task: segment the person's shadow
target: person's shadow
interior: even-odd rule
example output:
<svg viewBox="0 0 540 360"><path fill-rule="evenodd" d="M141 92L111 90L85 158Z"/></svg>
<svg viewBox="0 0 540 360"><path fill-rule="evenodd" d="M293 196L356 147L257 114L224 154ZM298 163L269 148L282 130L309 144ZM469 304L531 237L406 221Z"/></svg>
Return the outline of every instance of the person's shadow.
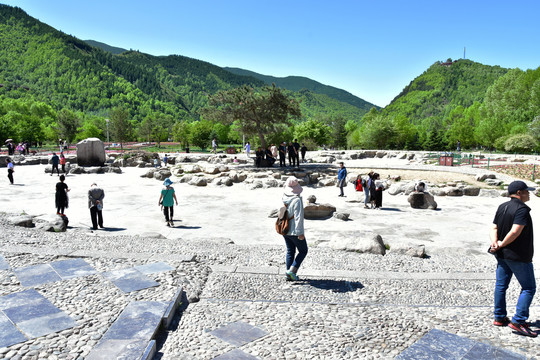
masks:
<svg viewBox="0 0 540 360"><path fill-rule="evenodd" d="M365 288L363 284L357 281L338 280L328 279L305 279L298 282L315 287L323 290L327 290L331 291L335 293L340 293L353 292L359 289Z"/></svg>

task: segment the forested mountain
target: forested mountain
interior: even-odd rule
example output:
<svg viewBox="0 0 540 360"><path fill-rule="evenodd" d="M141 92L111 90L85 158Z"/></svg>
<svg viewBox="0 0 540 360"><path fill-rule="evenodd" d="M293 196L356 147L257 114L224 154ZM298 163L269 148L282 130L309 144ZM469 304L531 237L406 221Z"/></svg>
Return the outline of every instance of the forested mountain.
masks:
<svg viewBox="0 0 540 360"><path fill-rule="evenodd" d="M330 86L322 84L309 78L297 76L288 76L283 78L264 75L251 71L238 68L225 67L224 69L229 71L235 74L249 76L259 79L270 85L273 83L280 87L295 91L308 90L314 93L326 95L331 98L338 100L367 111L374 107L378 109L381 108L353 95L347 91Z"/></svg>
<svg viewBox="0 0 540 360"><path fill-rule="evenodd" d="M528 152L540 150L540 67L535 70L505 69L498 66L488 66L468 60L453 61L449 59L445 62L436 62L422 74L416 78L385 108L380 111L372 110L362 118L361 122L349 125L348 144L352 146L383 148L400 148L434 150L451 150L456 148L456 144L460 140L461 147L467 149L480 147L515 152Z"/></svg>
<svg viewBox="0 0 540 360"><path fill-rule="evenodd" d="M92 40L84 40L86 43L94 47L99 48L107 52L109 52L115 55L116 55L120 54L129 50L112 46L111 46L107 44L100 42Z"/></svg>
<svg viewBox="0 0 540 360"><path fill-rule="evenodd" d="M62 110L71 111L78 120L80 129L93 129L91 134L102 137L105 119L113 108L122 107L127 113L136 131L144 119L167 119L166 127L170 132L175 122L200 120L200 110L208 104L208 96L220 91L246 85L257 87L264 85L263 81L250 76L236 75L210 63L177 55L165 56L153 56L136 51L123 51L116 55L111 52L119 52L123 49L109 47L102 43L94 43L97 47L59 31L31 17L19 8L0 4L0 137L34 140L57 137L57 114ZM334 116L347 117L358 121L367 111L322 95L306 92L293 92L287 90L290 95L302 101L303 120L312 117L326 118ZM32 122L34 131L29 131L25 124ZM32 106L43 110L32 113ZM91 135L82 132L80 136ZM137 131L132 136L139 136Z"/></svg>
<svg viewBox="0 0 540 360"><path fill-rule="evenodd" d="M382 114L393 115L403 115L416 124L427 118L441 120L452 109L457 106L469 107L475 102L483 102L486 90L499 78L509 70L498 66L485 65L468 60L457 60L453 62L450 59L446 62L436 62L407 86L403 90L384 110Z"/></svg>

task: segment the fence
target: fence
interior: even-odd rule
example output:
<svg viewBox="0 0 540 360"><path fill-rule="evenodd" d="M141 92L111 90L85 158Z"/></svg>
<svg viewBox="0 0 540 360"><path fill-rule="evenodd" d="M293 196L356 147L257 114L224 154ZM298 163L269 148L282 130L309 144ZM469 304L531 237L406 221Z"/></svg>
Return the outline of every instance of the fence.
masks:
<svg viewBox="0 0 540 360"><path fill-rule="evenodd" d="M534 181L540 177L540 164L533 163L531 164L522 164L518 158L515 162L509 163L508 158L498 155L491 157L485 157L484 155L444 152L446 153L428 153L428 160L436 160L437 164L444 166L467 166L476 167L503 173L517 178L526 179Z"/></svg>

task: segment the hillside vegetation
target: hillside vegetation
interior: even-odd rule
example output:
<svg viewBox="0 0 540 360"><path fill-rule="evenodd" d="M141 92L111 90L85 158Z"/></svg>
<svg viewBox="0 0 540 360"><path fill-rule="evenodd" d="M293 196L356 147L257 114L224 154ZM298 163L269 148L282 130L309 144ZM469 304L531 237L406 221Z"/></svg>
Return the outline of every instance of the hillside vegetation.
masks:
<svg viewBox="0 0 540 360"><path fill-rule="evenodd" d="M421 149L428 150L455 150L458 140L465 149L482 147L491 150L531 152L537 150L540 137L540 68L535 70L505 69L498 66L490 66L477 63L470 60L459 60L452 62L450 58L445 62L436 62L422 74L416 78L386 107L380 111L371 110L359 123L348 123L349 135L349 146Z"/></svg>
<svg viewBox="0 0 540 360"><path fill-rule="evenodd" d="M178 55L164 56L153 56L136 51L124 51L96 42L91 42L98 47L61 32L31 17L19 8L0 5L0 139L11 138L17 141L36 141L66 138L75 140L89 136L105 137L106 121L116 108L122 108L129 120L129 132L125 138L153 140L177 138L174 129L187 128L179 124L185 122L192 126L201 120L200 112L208 103L208 97L218 92L246 85L257 88L265 85L263 81L250 76L237 75L210 63ZM302 101L301 108L303 114L299 121L305 121L310 117L327 118L334 116L346 116L358 122L367 111L320 94L286 90L288 95ZM225 129L220 125L208 136L214 136L219 132L221 142L233 141L239 135L230 133L230 126ZM75 134L66 134L67 128L76 129ZM62 126L65 121L74 122L74 126ZM184 131L183 136L191 136Z"/></svg>

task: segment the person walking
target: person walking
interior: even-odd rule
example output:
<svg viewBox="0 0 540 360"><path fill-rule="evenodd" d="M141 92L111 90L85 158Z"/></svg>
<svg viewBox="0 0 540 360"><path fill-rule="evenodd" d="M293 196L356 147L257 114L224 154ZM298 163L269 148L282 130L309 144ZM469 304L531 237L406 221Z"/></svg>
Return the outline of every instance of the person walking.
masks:
<svg viewBox="0 0 540 360"><path fill-rule="evenodd" d="M98 226L103 229L103 219L102 215L104 192L102 188L98 187L96 183L92 183L90 188L88 192L88 205L90 212L93 229L97 230Z"/></svg>
<svg viewBox="0 0 540 360"><path fill-rule="evenodd" d="M364 208L371 208L368 205L369 202L371 205L371 201L370 194L371 186L373 171L370 171L367 175L363 177L363 181L362 186L364 190L364 204L365 204Z"/></svg>
<svg viewBox="0 0 540 360"><path fill-rule="evenodd" d="M303 163L307 162L305 161L305 157L307 150L307 146L306 148L305 144L302 144L301 149L300 148L302 159L302 163Z"/></svg>
<svg viewBox="0 0 540 360"><path fill-rule="evenodd" d="M244 147L244 150L245 148L247 158L251 157L250 156L250 152L251 148L250 142L247 142Z"/></svg>
<svg viewBox="0 0 540 360"><path fill-rule="evenodd" d="M64 211L68 206L69 201L68 198L68 193L70 190L65 182L64 184L65 176L60 174L59 181L56 185L55 203L57 210L57 215L64 215Z"/></svg>
<svg viewBox="0 0 540 360"><path fill-rule="evenodd" d="M167 226L174 226L173 218L174 212L173 207L175 202L178 207L178 202L176 197L174 188L171 185L174 183L168 178L163 182L164 187L161 191L161 194L158 202L163 208L164 215L165 217L165 221Z"/></svg>
<svg viewBox="0 0 540 360"><path fill-rule="evenodd" d="M6 158L6 160L5 160L8 172L8 174L7 176L9 180L11 185L15 184L14 183L13 172L14 174L14 166L12 161L10 158Z"/></svg>
<svg viewBox="0 0 540 360"><path fill-rule="evenodd" d="M344 193L343 189L346 185L347 170L346 169L343 162L339 163L340 168L338 172L337 185L340 189L340 193L338 196L340 197L344 197Z"/></svg>
<svg viewBox="0 0 540 360"><path fill-rule="evenodd" d="M213 138L212 141L212 151L215 155L217 152L217 145L216 138Z"/></svg>
<svg viewBox="0 0 540 360"><path fill-rule="evenodd" d="M62 169L63 174L66 174L65 166L66 164L66 159L63 153L61 153L59 162L62 168Z"/></svg>
<svg viewBox="0 0 540 360"><path fill-rule="evenodd" d="M284 193L282 197L282 201L287 208L288 216L290 217L289 224L289 230L287 234L283 236L287 247L286 260L286 272L287 280L291 281L295 281L299 280L297 273L308 252L308 247L304 232L304 208L301 195L303 190L296 177L290 176L286 181L284 187Z"/></svg>
<svg viewBox="0 0 540 360"><path fill-rule="evenodd" d="M59 166L59 157L53 151L53 155L51 159L52 166L51 175L52 176L55 169L56 169L58 176L60 176L59 171L58 164Z"/></svg>
<svg viewBox="0 0 540 360"><path fill-rule="evenodd" d="M524 203L530 200L530 192L535 189L528 187L524 181L514 181L507 186L510 200L500 205L497 210L490 233L491 245L489 251L494 254L497 260L496 281L494 295L494 326L509 326L516 334L532 337L537 337L537 332L532 330L526 322L529 317L529 308L532 302L536 289L534 270L532 260L534 251L533 244L533 226L530 214L531 209ZM515 276L521 287L521 291L517 302L515 314L510 321L507 317L506 300L506 292L509 286L512 276Z"/></svg>
<svg viewBox="0 0 540 360"><path fill-rule="evenodd" d="M168 167L168 154L165 154L163 160L164 167Z"/></svg>

